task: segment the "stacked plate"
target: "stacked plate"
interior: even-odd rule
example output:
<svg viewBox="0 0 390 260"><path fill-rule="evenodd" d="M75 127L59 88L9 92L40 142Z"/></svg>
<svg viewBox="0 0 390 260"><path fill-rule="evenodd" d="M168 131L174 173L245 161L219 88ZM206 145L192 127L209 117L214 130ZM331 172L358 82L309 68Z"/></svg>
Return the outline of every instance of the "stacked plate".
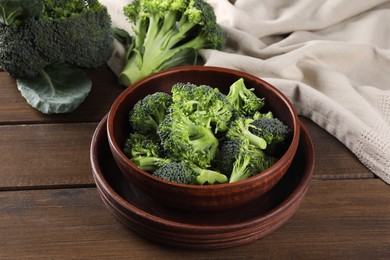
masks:
<svg viewBox="0 0 390 260"><path fill-rule="evenodd" d="M158 203L150 198L126 180L115 163L109 148L106 128L107 118L105 117L98 126L94 134L91 146L91 162L93 175L99 193L107 208L121 221L136 233L159 243L185 248L200 249L211 249L232 247L248 243L263 237L280 227L297 211L306 193L311 180L314 168L314 146L307 131L301 123L301 132L299 148L292 164L287 173L275 187L253 203L235 209L212 213L202 212L191 212L169 207Z"/></svg>

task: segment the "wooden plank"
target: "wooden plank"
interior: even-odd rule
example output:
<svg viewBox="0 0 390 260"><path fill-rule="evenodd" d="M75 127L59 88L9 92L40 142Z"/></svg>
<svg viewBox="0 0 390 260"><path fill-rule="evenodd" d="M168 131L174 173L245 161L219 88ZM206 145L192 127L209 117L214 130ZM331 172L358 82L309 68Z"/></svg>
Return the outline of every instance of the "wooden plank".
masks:
<svg viewBox="0 0 390 260"><path fill-rule="evenodd" d="M87 71L93 83L93 87L89 95L79 108L72 112L67 114L55 115L45 115L34 109L27 104L25 99L21 95L17 88L15 80L6 73L0 71L0 124L20 124L34 122L98 122L106 114L115 99L123 89L118 84L115 75L105 66L94 70Z"/></svg>
<svg viewBox="0 0 390 260"><path fill-rule="evenodd" d="M19 189L37 186L82 185L93 185L90 168L89 153L90 142L97 123L79 123L69 124L43 124L21 125L6 125L0 126L0 161L5 162L0 165L0 189ZM309 120L303 119L311 134L315 145L316 157L315 178L321 179L352 178L372 178L373 174L369 171L352 155L350 151L330 135Z"/></svg>
<svg viewBox="0 0 390 260"><path fill-rule="evenodd" d="M362 164L348 148L325 130L306 118L300 116L300 119L307 129L313 141L315 148L315 159L316 161L315 174L314 178L319 179L339 179L362 178L372 178L376 176Z"/></svg>
<svg viewBox="0 0 390 260"><path fill-rule="evenodd" d="M44 187L45 186L80 185L93 184L89 158L89 148L93 133L98 123L78 123L76 124L52 124L22 125L0 126L0 167L0 190Z"/></svg>
<svg viewBox="0 0 390 260"><path fill-rule="evenodd" d="M107 259L180 259L185 255L186 259L386 259L390 254L390 193L386 184L377 178L369 180L340 180L312 181L309 191L297 213L282 227L265 238L243 246L228 249L211 251L194 251L177 249L163 246L150 242L129 230L117 220L113 216L103 204L95 188L0 192L0 259L24 259L28 258L47 259L84 259L88 258Z"/></svg>

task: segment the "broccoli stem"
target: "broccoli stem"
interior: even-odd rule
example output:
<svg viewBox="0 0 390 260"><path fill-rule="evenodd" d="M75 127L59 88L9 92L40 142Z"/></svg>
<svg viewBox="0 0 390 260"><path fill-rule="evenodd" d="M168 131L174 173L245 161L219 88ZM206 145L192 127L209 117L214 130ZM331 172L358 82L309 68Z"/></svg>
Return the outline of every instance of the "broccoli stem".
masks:
<svg viewBox="0 0 390 260"><path fill-rule="evenodd" d="M216 150L218 145L218 141L212 131L208 128L202 126L191 124L192 125L188 125L188 131L190 142L195 151L201 151L208 150L211 148L212 150Z"/></svg>
<svg viewBox="0 0 390 260"><path fill-rule="evenodd" d="M251 133L250 131L245 131L244 134L248 139L250 144L256 145L257 146L261 149L266 149L267 145L267 142L262 138L256 135Z"/></svg>
<svg viewBox="0 0 390 260"><path fill-rule="evenodd" d="M251 158L250 157L248 154L246 154L242 156L239 156L237 160L234 164L233 169L231 175L229 179L229 183L231 183L246 179L252 175L252 172L250 171L252 168L250 165Z"/></svg>
<svg viewBox="0 0 390 260"><path fill-rule="evenodd" d="M131 158L131 161L135 163L139 168L145 171L152 171L156 170L162 166L163 165L169 162L169 160L167 159L155 157L147 157L142 156L138 157L135 157Z"/></svg>
<svg viewBox="0 0 390 260"><path fill-rule="evenodd" d="M223 174L216 171L211 170L207 169L203 169L195 166L192 166L192 168L197 175L198 173L198 176L196 178L196 182L201 185L208 184L212 185L210 184L220 183L220 184L229 182L227 176Z"/></svg>
<svg viewBox="0 0 390 260"><path fill-rule="evenodd" d="M137 80L158 71L165 69L165 64L185 49L198 49L203 45L202 34L191 40L178 46L176 46L179 42L186 38L187 33L196 25L191 23L184 14L178 23L175 12L169 12L161 19L157 16L150 16L147 29L144 29L145 25L141 25L136 28L138 32L144 33L144 38L142 35L138 35L136 45L127 56L131 58L127 60L126 65L121 73L119 77L121 84L128 86ZM142 42L139 38L145 39ZM162 27L158 24L163 23ZM131 54L135 51L134 55Z"/></svg>

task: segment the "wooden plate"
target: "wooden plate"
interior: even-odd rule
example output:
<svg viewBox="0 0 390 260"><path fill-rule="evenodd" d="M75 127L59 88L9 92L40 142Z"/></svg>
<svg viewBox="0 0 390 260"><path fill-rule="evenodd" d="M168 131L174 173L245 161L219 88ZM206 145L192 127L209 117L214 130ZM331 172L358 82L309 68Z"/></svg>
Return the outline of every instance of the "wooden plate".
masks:
<svg viewBox="0 0 390 260"><path fill-rule="evenodd" d="M296 211L304 198L312 177L314 169L314 149L312 141L307 131L302 124L299 148L292 164L287 173L277 185L259 199L252 203L243 207L225 211L208 213L196 212L189 212L160 204L146 195L126 180L115 163L109 148L106 128L107 116L99 124L94 134L91 145L91 163L93 176L99 193L107 208L121 221L136 233L159 243L183 248L202 249L211 249L232 247L248 243L261 238L272 232L284 224Z"/></svg>

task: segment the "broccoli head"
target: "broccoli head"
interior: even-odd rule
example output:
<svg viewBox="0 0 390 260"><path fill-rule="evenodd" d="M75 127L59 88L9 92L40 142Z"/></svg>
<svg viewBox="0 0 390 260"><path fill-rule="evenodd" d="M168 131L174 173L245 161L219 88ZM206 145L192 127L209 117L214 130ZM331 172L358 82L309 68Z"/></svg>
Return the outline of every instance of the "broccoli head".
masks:
<svg viewBox="0 0 390 260"><path fill-rule="evenodd" d="M249 130L252 133L263 138L267 143L267 150L266 148L267 153L272 154L277 150L282 150L277 148L277 146L283 144L283 142L287 141L289 136L290 136L291 132L290 128L277 118L273 117L261 117L251 122Z"/></svg>
<svg viewBox="0 0 390 260"><path fill-rule="evenodd" d="M255 120L251 118L248 118L240 117L233 121L226 135L227 138L230 139L238 138L244 142L247 142L251 144L260 149L266 149L267 145L267 144L266 140L260 135L255 134L257 133L253 133L249 130L254 126L250 124Z"/></svg>
<svg viewBox="0 0 390 260"><path fill-rule="evenodd" d="M201 168L193 163L183 161L181 162L173 162L166 164L154 172L153 175L162 179L182 184L210 185L220 183L227 183L228 179L226 176L214 170Z"/></svg>
<svg viewBox="0 0 390 260"><path fill-rule="evenodd" d="M23 33L29 30L30 25L26 23L23 23L18 26L5 26L0 24L0 68L15 77L29 77L35 75L50 63L42 56L40 51L36 49L31 38L31 35Z"/></svg>
<svg viewBox="0 0 390 260"><path fill-rule="evenodd" d="M277 160L277 158L266 155L262 150L255 146L251 144L246 140L236 138L232 139L227 139L222 145L220 152L220 159L217 164L221 172L229 177L229 183L230 183L246 179L259 173L267 169L273 165Z"/></svg>
<svg viewBox="0 0 390 260"><path fill-rule="evenodd" d="M143 156L158 157L162 154L162 149L160 145L159 144L159 140L157 139L153 136L144 135L139 133L131 133L125 142L124 149L123 149L125 154L130 158L139 156Z"/></svg>
<svg viewBox="0 0 390 260"><path fill-rule="evenodd" d="M229 177L230 177L231 174L233 169L233 165L236 160L239 153L243 150L244 150L243 142L242 140L237 138L232 138L234 139L225 139L221 144L221 146L219 150L219 154L217 156L215 160L216 162L216 166L219 170L222 173Z"/></svg>
<svg viewBox="0 0 390 260"><path fill-rule="evenodd" d="M172 100L171 96L167 93L163 92L157 92L148 95L137 102L129 113L129 120L134 132L145 134L156 134L159 125L164 119L169 107L171 106Z"/></svg>
<svg viewBox="0 0 390 260"><path fill-rule="evenodd" d="M170 162L171 161L163 156L163 151L160 145L158 140L150 136L143 135L138 133L132 133L127 139L124 145L123 150L127 157L141 169L147 171L153 171L157 169Z"/></svg>
<svg viewBox="0 0 390 260"><path fill-rule="evenodd" d="M230 86L229 91L227 95L227 99L239 113L239 114L244 115L251 117L263 107L265 103L263 98L259 98L253 91L253 89L248 89L245 84L243 79L241 78L235 82Z"/></svg>
<svg viewBox="0 0 390 260"><path fill-rule="evenodd" d="M189 167L186 163L182 162L171 162L164 165L155 171L154 171L153 175L157 177L161 178L165 180L182 184L194 184L196 175L192 168Z"/></svg>
<svg viewBox="0 0 390 260"><path fill-rule="evenodd" d="M29 17L21 19L9 25L0 24L0 66L11 75L18 78L23 78L35 76L44 68L49 65L55 63L60 63L83 68L94 68L100 66L106 62L112 54L113 48L113 34L111 28L111 20L106 8L95 0L73 0L69 1L51 0L40 0L43 5L43 10L38 17Z"/></svg>
<svg viewBox="0 0 390 260"><path fill-rule="evenodd" d="M128 48L125 61L126 65L121 73L119 77L121 84L128 86L138 80L150 74L172 67L184 64L194 64L196 61L198 49L215 49L222 50L225 44L225 36L217 23L213 8L209 4L202 0L135 0L124 7L124 14L134 26L134 40Z"/></svg>
<svg viewBox="0 0 390 260"><path fill-rule="evenodd" d="M186 160L197 164L202 167L209 167L217 152L219 142L210 129L206 127L193 122L180 110L171 110L171 112L167 115L160 125L157 132L161 140L161 143L163 148L167 154L179 160Z"/></svg>
<svg viewBox="0 0 390 260"><path fill-rule="evenodd" d="M214 133L223 132L228 130L230 121L233 113L233 106L227 101L226 96L221 93L217 88L213 88L207 85L197 85L189 83L175 83L172 88L172 98L174 105L173 109L179 109L194 122L213 129Z"/></svg>

